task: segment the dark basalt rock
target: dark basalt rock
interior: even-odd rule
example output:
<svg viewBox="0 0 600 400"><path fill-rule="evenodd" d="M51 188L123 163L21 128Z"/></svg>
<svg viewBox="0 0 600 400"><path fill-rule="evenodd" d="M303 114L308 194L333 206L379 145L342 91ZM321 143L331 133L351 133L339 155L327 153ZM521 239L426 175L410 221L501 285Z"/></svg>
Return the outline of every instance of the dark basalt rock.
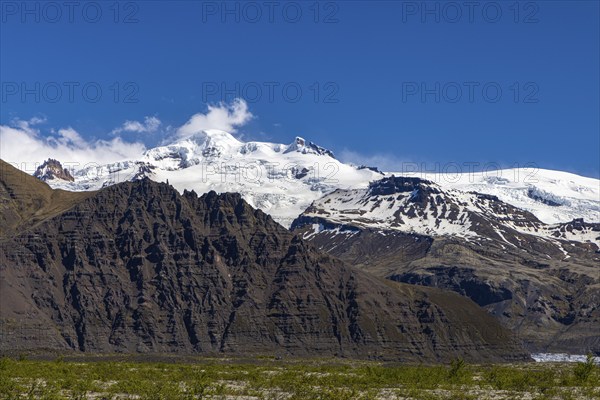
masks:
<svg viewBox="0 0 600 400"><path fill-rule="evenodd" d="M418 178L410 177L402 177L390 176L377 181L371 182L369 186L369 193L372 195L391 195L399 193L404 193L416 191L420 191L428 193L428 194L439 193L439 190L432 186L430 181Z"/></svg>
<svg viewBox="0 0 600 400"><path fill-rule="evenodd" d="M386 175L376 167L374 166L361 165L357 167L355 167L359 170L361 170L366 169L377 173L381 175Z"/></svg>
<svg viewBox="0 0 600 400"><path fill-rule="evenodd" d="M474 194L479 198L479 199L493 201L499 201L499 199L498 197L494 195L486 194L475 192L468 192Z"/></svg>
<svg viewBox="0 0 600 400"><path fill-rule="evenodd" d="M308 147L310 148L318 154L321 155L327 155L333 158L335 158L334 154L332 151L322 147L312 142L308 142Z"/></svg>
<svg viewBox="0 0 600 400"><path fill-rule="evenodd" d="M248 356L259 355L284 355L325 357L336 356L408 361L445 361L460 356L473 361L511 361L528 359L511 334L471 301L454 293L385 281L349 267L313 247L243 201L239 194L208 193L199 197L188 190L181 195L170 186L144 179L112 186L62 204L62 208L30 223L28 218L1 235L0 272L0 329L4 334L0 346L1 353L54 350L96 353L163 353ZM1 213L16 209L23 194L14 180L35 179L12 170L0 184ZM30 210L33 216L52 207L52 190L43 185L27 196L34 199L42 192L49 203L40 202L43 208Z"/></svg>
<svg viewBox="0 0 600 400"><path fill-rule="evenodd" d="M452 290L470 298L480 306L484 306L512 299L513 295L511 291L507 289L483 280L476 275L474 270L470 268L446 267L445 266L426 268L423 274L412 273L394 274L388 277L389 279L400 282L429 286L442 287Z"/></svg>
<svg viewBox="0 0 600 400"><path fill-rule="evenodd" d="M310 171L308 168L304 168L300 169L296 167L292 167L290 171L294 177L294 178L299 179L301 179L307 176Z"/></svg>

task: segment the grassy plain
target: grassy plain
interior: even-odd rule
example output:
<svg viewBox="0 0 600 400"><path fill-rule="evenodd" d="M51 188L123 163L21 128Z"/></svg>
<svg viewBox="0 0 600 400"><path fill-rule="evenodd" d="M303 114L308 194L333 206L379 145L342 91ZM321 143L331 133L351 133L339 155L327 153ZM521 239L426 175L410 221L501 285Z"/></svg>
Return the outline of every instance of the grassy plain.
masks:
<svg viewBox="0 0 600 400"><path fill-rule="evenodd" d="M334 360L214 359L167 359L159 361L141 361L134 359L108 357L95 359L79 358L48 360L35 360L8 358L0 358L0 399L165 399L290 400L319 399L328 400L377 399L600 399L600 368L591 361L576 364L556 363L534 363L510 365L469 365L457 360L448 365L394 365L362 361Z"/></svg>

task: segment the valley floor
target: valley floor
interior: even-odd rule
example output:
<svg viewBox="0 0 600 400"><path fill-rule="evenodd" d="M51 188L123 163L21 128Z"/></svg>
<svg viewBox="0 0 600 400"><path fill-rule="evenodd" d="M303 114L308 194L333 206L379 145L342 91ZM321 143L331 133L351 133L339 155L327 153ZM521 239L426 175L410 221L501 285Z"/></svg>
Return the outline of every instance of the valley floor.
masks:
<svg viewBox="0 0 600 400"><path fill-rule="evenodd" d="M338 360L211 359L166 359L157 361L110 357L76 358L67 359L34 360L7 358L0 359L0 399L40 398L49 399L214 399L240 400L269 399L275 400L326 399L338 400L351 399L569 399L600 399L600 368L591 361L578 363L532 363L509 365L468 365L457 359L449 365L424 366L392 365L373 362Z"/></svg>

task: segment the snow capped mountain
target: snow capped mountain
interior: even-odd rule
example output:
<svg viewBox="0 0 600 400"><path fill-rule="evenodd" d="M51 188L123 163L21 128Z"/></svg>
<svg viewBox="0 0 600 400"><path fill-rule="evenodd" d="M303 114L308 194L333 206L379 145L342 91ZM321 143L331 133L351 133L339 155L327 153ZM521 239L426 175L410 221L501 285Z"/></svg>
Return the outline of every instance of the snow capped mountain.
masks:
<svg viewBox="0 0 600 400"><path fill-rule="evenodd" d="M469 240L494 240L502 242L504 246L521 247L521 234L534 235L554 242L558 239L594 244L600 247L600 224L588 224L581 220L549 225L542 222L531 213L502 201L497 196L455 189L444 188L434 182L412 177L396 177L392 176L371 183L368 188L344 190L337 190L315 201L294 224L293 228L311 223L313 230L304 233L306 239L327 229L340 233L340 227L349 226L387 231L389 230L428 236L443 236L460 237ZM352 229L344 231L352 235Z"/></svg>
<svg viewBox="0 0 600 400"><path fill-rule="evenodd" d="M452 290L469 297L516 332L533 351L563 351L574 352L590 343L597 348L598 336L589 334L596 331L600 318L598 303L598 267L600 259L600 223L591 223L578 219L567 223L545 224L530 212L505 202L493 195L449 188L416 177L386 177L370 184L368 188L335 191L314 202L292 225L291 230L318 248L352 265L391 280ZM561 208L546 203L542 206Z"/></svg>
<svg viewBox="0 0 600 400"><path fill-rule="evenodd" d="M286 227L315 200L338 188L354 188L367 187L369 182L380 178L381 174L369 169L356 167L342 163L335 158L332 152L298 136L290 145L262 142L242 142L226 132L218 130L206 130L168 145L147 150L139 159L106 165L92 165L75 172L75 182L48 182L52 187L70 190L96 190L115 183L147 177L153 180L170 183L182 193L185 189L203 193L213 190L220 192L238 192L252 205L270 214Z"/></svg>
<svg viewBox="0 0 600 400"><path fill-rule="evenodd" d="M73 172L74 181L70 182L62 180L52 180L46 182L53 188L74 191L88 191L97 190L110 185L122 182L134 180L150 175L149 171L151 171L154 167L139 161L125 161L102 165L94 163L88 164Z"/></svg>
<svg viewBox="0 0 600 400"><path fill-rule="evenodd" d="M332 152L300 137L289 144L250 141L244 142L224 131L214 129L201 131L168 145L147 150L137 159L103 165L93 164L87 165L73 172L74 181L44 178L52 187L75 191L94 190L120 182L148 177L153 180L170 183L181 192L186 189L202 193L212 190L219 192L238 192L252 205L270 214L286 227L314 201L338 189L366 190L371 182L391 175L381 173L377 168L344 164L335 158ZM462 202L469 191L492 195L513 206L529 211L545 223L565 223L577 218L584 218L586 222L600 222L600 181L563 172L546 170L511 169L505 170L453 175L408 173L395 176L417 176L435 183L451 197L456 197L456 202ZM428 228L451 232L464 231L464 227L434 225ZM46 172L39 172L41 178Z"/></svg>
<svg viewBox="0 0 600 400"><path fill-rule="evenodd" d="M600 179L588 178L565 172L532 168L516 168L500 170L446 175L433 173L423 174L414 174L393 173L397 176L418 176L424 179L437 183L444 189L454 189L466 192L477 192L496 196L501 200L516 207L529 211L542 221L548 224L567 222L581 218L588 222L600 222Z"/></svg>

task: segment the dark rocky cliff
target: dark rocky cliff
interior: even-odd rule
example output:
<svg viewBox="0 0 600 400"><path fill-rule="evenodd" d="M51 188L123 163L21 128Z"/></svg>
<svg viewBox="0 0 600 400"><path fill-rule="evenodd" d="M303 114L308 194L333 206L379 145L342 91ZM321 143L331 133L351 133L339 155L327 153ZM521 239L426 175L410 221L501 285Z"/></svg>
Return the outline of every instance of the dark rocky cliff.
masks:
<svg viewBox="0 0 600 400"><path fill-rule="evenodd" d="M76 201L57 214L2 234L0 262L0 320L2 332L1 352L56 350L65 351L102 352L255 355L336 356L413 361L443 361L459 356L475 361L506 361L527 359L525 354L509 333L472 301L453 293L381 280L349 267L299 239L262 212L252 208L236 194L209 193L199 197L191 191L181 195L168 185L145 180L115 185ZM19 202L18 196L8 197L5 202ZM3 180L3 187L10 188L14 182Z"/></svg>
<svg viewBox="0 0 600 400"><path fill-rule="evenodd" d="M515 333L531 352L600 353L600 251L594 241L576 241L572 239L585 232L589 238L597 241L600 236L600 224L577 219L569 223L546 225L530 213L503 202L495 196L470 192L457 198L431 182L417 178L389 177L372 183L356 207L344 213L335 211L351 201L358 191L337 191L316 202L293 222L292 231L303 237L317 248L351 265L378 276L400 282L454 291L473 300ZM410 229L433 220L439 221L440 225L469 226L470 236L441 234L435 228L430 234L416 233ZM369 217L372 210L392 213L395 219L387 225ZM545 230L549 233L545 236L537 234ZM474 200L468 208L465 203ZM343 199L335 205L336 198Z"/></svg>

